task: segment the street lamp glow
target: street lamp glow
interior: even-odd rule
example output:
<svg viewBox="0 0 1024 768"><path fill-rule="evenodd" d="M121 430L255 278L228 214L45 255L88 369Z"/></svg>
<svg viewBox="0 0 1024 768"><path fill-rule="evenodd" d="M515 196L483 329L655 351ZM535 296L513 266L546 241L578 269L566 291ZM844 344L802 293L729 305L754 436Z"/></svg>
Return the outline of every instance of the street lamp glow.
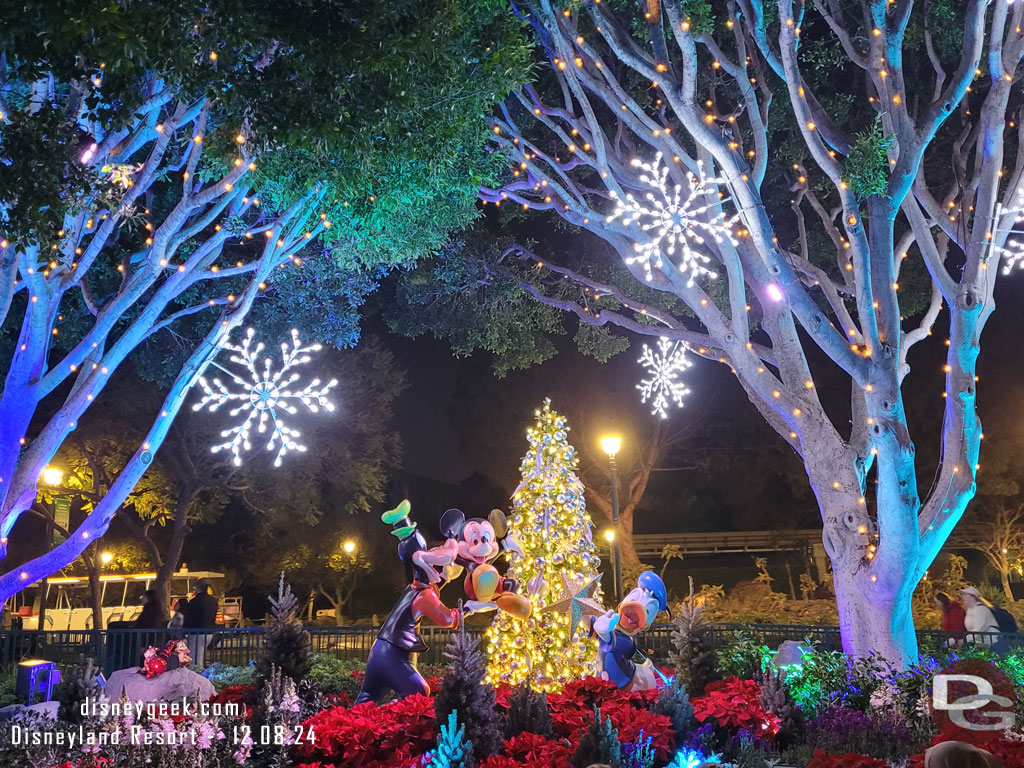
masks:
<svg viewBox="0 0 1024 768"><path fill-rule="evenodd" d="M42 478L45 484L52 486L60 486L63 478L63 471L55 467L47 466L42 473Z"/></svg>
<svg viewBox="0 0 1024 768"><path fill-rule="evenodd" d="M603 533L605 540L609 543L613 543L616 537L614 529L608 528Z"/></svg>
<svg viewBox="0 0 1024 768"><path fill-rule="evenodd" d="M620 449L621 445L621 438L613 436L609 436L601 439L601 445L603 450L611 457L616 456Z"/></svg>
<svg viewBox="0 0 1024 768"><path fill-rule="evenodd" d="M356 547L356 543L352 540L346 540L342 545L343 551L347 554L351 554L355 551Z"/></svg>
<svg viewBox="0 0 1024 768"><path fill-rule="evenodd" d="M113 558L113 554L108 551L104 551L100 557L101 561L104 565L108 565L112 562Z"/></svg>

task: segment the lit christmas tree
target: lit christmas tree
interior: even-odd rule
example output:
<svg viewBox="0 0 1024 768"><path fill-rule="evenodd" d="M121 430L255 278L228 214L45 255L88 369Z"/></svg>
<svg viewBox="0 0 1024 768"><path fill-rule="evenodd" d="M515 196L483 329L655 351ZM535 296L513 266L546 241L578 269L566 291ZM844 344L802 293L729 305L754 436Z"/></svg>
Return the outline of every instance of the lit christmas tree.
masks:
<svg viewBox="0 0 1024 768"><path fill-rule="evenodd" d="M535 412L537 424L527 431L530 447L521 464L522 481L513 495L513 510L509 526L521 545L525 556L513 560L506 575L524 585L534 611L525 623L500 612L487 632L489 661L487 678L490 683L529 684L536 690L558 691L565 683L596 672L597 640L588 638L582 624L573 636L571 629L573 611L543 610L547 605L567 600L565 576L582 590L597 576L600 562L594 551L591 518L586 510L583 485L575 473L578 464L576 450L568 443L566 419L551 409L549 400L545 400L543 408ZM600 603L600 587L587 594Z"/></svg>

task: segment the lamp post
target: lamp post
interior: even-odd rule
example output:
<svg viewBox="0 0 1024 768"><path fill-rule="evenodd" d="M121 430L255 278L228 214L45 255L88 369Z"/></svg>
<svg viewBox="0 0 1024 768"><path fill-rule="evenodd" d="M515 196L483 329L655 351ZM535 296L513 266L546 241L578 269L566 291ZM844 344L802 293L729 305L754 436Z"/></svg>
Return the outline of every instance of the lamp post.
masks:
<svg viewBox="0 0 1024 768"><path fill-rule="evenodd" d="M622 601L621 561L618 499L616 467L616 456L622 446L620 437L609 436L601 439L602 449L609 455L610 469L612 516L612 530L613 536L611 540L614 575L614 589L616 604Z"/></svg>
<svg viewBox="0 0 1024 768"><path fill-rule="evenodd" d="M356 549L356 542L350 539L343 542L342 548L345 553L350 555L354 553Z"/></svg>

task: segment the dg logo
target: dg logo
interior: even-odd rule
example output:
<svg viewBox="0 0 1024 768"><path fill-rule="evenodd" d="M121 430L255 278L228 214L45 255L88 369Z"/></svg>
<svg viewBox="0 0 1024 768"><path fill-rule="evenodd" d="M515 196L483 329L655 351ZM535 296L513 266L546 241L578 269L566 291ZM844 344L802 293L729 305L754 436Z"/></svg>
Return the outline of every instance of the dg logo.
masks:
<svg viewBox="0 0 1024 768"><path fill-rule="evenodd" d="M1012 682L991 663L980 659L966 659L956 661L934 676L931 701L932 717L940 730L946 730L947 724L970 731L1004 731L1013 727L1015 720L1014 708L1016 701Z"/></svg>

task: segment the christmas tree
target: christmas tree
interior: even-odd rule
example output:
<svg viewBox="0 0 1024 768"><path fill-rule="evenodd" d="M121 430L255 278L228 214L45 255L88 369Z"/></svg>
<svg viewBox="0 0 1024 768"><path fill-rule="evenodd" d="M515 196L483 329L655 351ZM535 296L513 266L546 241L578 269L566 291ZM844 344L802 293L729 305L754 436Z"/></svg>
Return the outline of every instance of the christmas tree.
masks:
<svg viewBox="0 0 1024 768"><path fill-rule="evenodd" d="M575 472L578 460L575 449L568 443L565 419L551 408L547 399L541 409L535 412L537 422L527 433L530 448L520 466L523 479L513 495L513 511L508 527L521 545L525 556L512 559L507 576L518 581L533 606L532 616L524 622L500 613L487 631L489 660L487 680L492 683L528 684L536 690L559 691L565 683L595 672L597 649L596 639L588 639L582 623L573 634L572 611L543 611L545 606L565 599L565 576L581 587L598 576L599 558L595 555L590 515L586 511L583 486ZM600 602L599 586L594 598Z"/></svg>

